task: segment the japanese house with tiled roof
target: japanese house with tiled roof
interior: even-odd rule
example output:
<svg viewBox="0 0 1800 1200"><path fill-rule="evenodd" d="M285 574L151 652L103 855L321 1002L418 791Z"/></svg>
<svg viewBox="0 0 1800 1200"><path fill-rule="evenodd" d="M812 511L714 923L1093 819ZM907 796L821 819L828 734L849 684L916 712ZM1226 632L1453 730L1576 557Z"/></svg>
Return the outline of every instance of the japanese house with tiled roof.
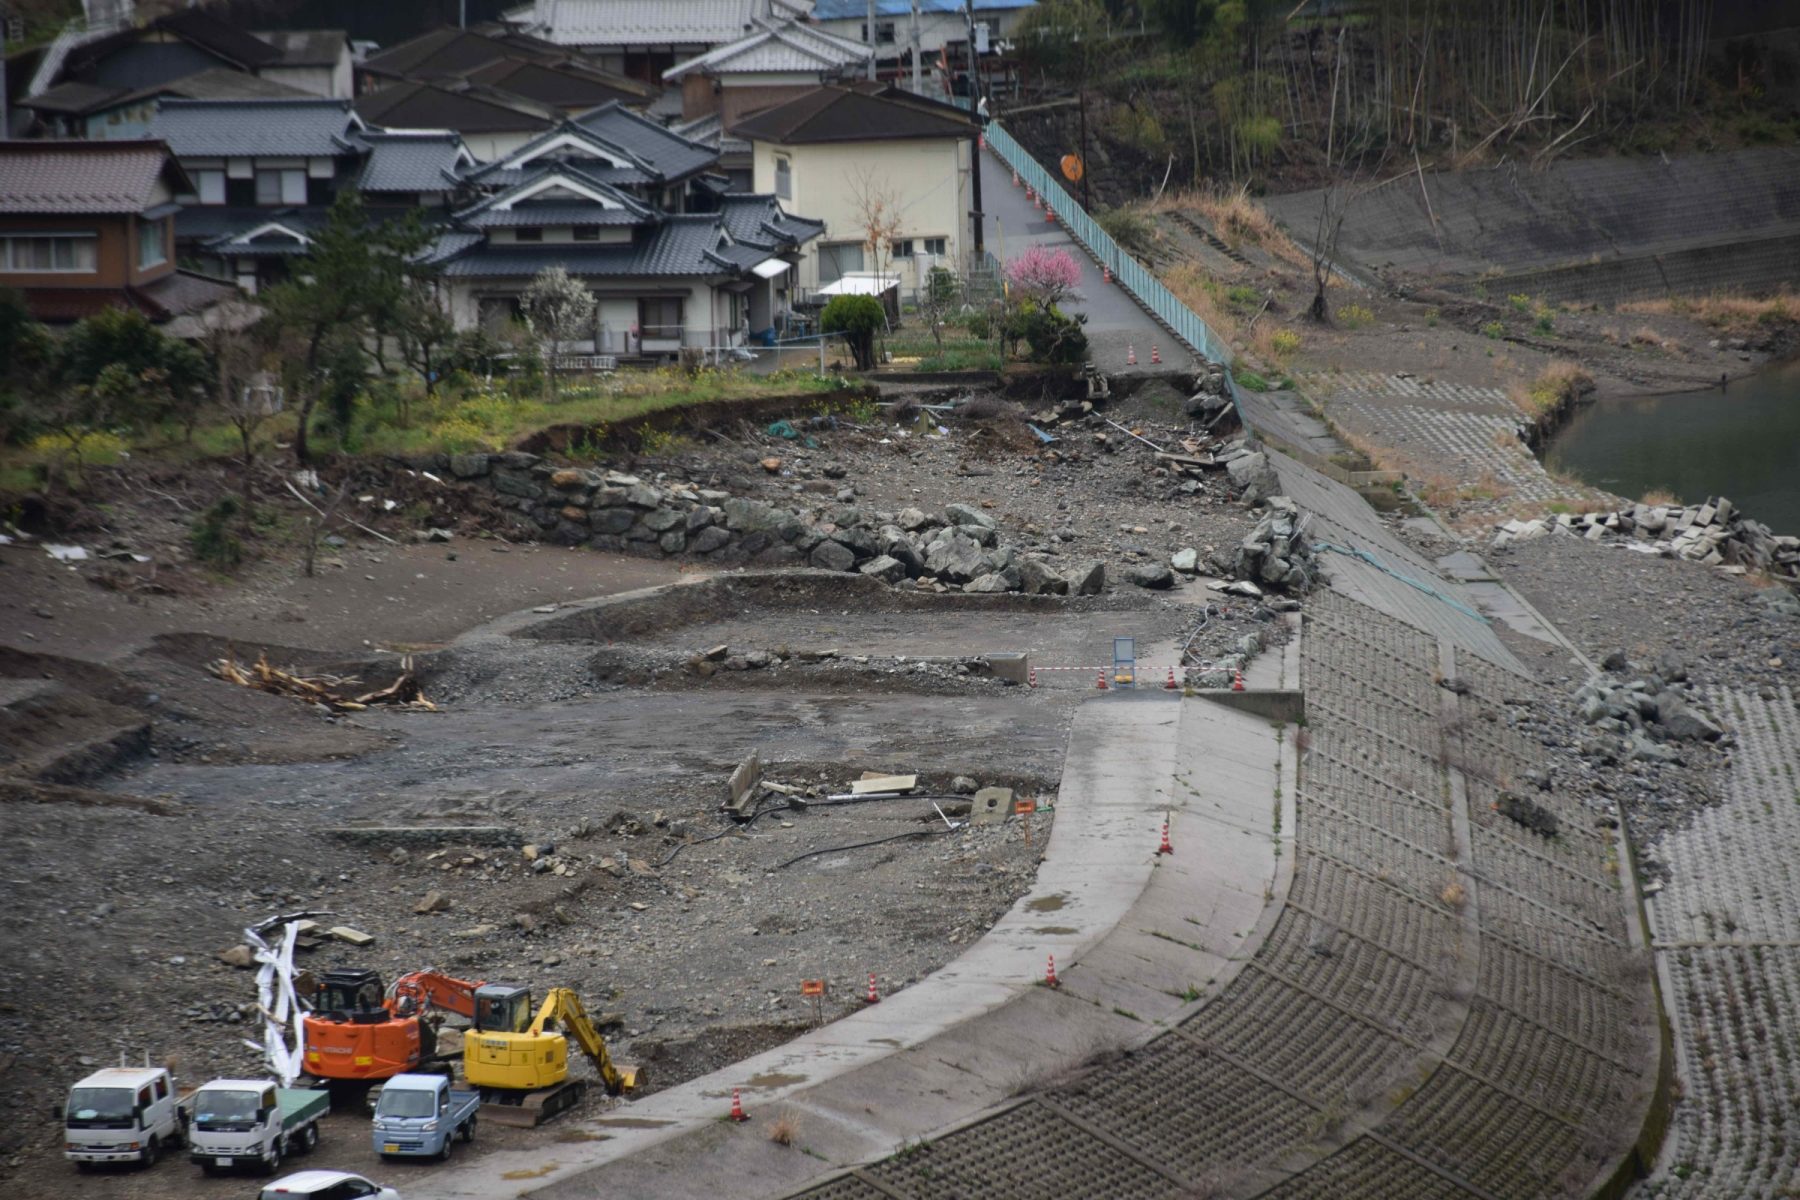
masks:
<svg viewBox="0 0 1800 1200"><path fill-rule="evenodd" d="M21 291L33 315L47 322L73 322L110 306L134 309L159 322L204 309L232 295L231 287L176 269L174 239L175 197L192 186L164 144L155 142L37 141L0 141L0 285Z"/></svg>

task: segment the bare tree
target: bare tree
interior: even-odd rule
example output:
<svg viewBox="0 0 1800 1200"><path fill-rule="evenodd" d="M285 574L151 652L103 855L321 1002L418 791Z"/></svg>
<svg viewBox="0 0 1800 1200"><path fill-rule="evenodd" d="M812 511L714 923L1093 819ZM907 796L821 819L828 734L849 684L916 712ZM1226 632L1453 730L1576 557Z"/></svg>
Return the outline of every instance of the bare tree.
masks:
<svg viewBox="0 0 1800 1200"><path fill-rule="evenodd" d="M893 261L893 244L903 231L903 216L898 194L883 176L877 176L871 168L860 168L849 179L855 220L863 235L863 243L870 253L869 264L879 281L887 276Z"/></svg>
<svg viewBox="0 0 1800 1200"><path fill-rule="evenodd" d="M521 298L521 307L533 331L543 342L548 352L548 373L553 398L559 394L558 361L566 344L592 335L596 305L595 297L585 284L574 278L560 265L545 267L532 281Z"/></svg>
<svg viewBox="0 0 1800 1200"><path fill-rule="evenodd" d="M275 385L273 375L263 369L271 352L265 329L258 326L263 310L243 300L231 300L208 312L202 343L213 364L217 390L216 402L219 412L236 430L241 444L241 519L247 529L252 518L257 434L266 421L282 409L283 390Z"/></svg>
<svg viewBox="0 0 1800 1200"><path fill-rule="evenodd" d="M1350 197L1343 185L1332 185L1321 194L1319 215L1311 250L1311 263L1315 293L1308 312L1312 319L1322 324L1329 323L1330 317L1326 288L1336 263L1338 242Z"/></svg>

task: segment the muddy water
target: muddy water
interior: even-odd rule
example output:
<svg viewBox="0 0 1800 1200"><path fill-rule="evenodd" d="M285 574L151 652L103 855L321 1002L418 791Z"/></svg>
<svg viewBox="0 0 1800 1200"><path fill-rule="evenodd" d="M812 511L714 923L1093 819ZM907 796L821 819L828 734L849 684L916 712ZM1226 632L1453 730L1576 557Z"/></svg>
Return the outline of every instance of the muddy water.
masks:
<svg viewBox="0 0 1800 1200"><path fill-rule="evenodd" d="M1800 533L1800 360L1771 368L1722 390L1647 397L1603 399L1581 410L1551 442L1545 457L1547 467L1568 472L1587 483L1632 499L1652 490L1669 490L1685 503L1698 503L1712 496L1726 496L1747 513L1781 533Z"/></svg>

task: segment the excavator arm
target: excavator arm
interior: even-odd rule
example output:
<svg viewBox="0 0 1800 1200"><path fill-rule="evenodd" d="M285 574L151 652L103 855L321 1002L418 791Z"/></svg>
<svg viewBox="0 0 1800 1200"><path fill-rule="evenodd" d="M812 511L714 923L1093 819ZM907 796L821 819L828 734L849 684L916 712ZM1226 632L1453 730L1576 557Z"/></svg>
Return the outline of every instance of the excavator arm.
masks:
<svg viewBox="0 0 1800 1200"><path fill-rule="evenodd" d="M635 1066L615 1066L604 1041L589 1019L577 994L571 988L553 988L548 993L529 1032L536 1037L547 1032L553 1024L559 1024L569 1037L573 1038L593 1063L609 1094L614 1095L637 1089L641 1080L641 1071Z"/></svg>
<svg viewBox="0 0 1800 1200"><path fill-rule="evenodd" d="M391 1004L398 1011L408 1007L413 1014L421 1014L429 1008L438 1008L473 1020L476 1011L475 992L484 983L467 981L428 969L410 973L397 979L391 991Z"/></svg>

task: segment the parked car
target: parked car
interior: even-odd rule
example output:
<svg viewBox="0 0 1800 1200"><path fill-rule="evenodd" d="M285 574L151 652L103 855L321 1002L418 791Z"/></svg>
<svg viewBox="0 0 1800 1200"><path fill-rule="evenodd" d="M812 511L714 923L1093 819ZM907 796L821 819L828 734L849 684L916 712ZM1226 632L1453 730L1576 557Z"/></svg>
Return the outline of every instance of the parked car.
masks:
<svg viewBox="0 0 1800 1200"><path fill-rule="evenodd" d="M258 1195L258 1200L401 1200L398 1192L353 1173L333 1170L305 1170L267 1184Z"/></svg>

